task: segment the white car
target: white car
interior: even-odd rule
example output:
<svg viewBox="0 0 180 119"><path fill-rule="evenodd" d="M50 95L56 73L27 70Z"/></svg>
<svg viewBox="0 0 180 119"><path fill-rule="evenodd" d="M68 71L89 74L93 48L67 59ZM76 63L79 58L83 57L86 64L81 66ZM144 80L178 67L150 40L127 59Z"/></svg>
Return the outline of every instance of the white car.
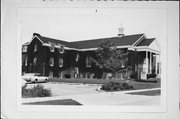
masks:
<svg viewBox="0 0 180 119"><path fill-rule="evenodd" d="M33 82L31 83L42 82L47 82L48 81L48 77L42 76L38 73L28 73L24 75L23 74L22 79L25 80L27 82Z"/></svg>

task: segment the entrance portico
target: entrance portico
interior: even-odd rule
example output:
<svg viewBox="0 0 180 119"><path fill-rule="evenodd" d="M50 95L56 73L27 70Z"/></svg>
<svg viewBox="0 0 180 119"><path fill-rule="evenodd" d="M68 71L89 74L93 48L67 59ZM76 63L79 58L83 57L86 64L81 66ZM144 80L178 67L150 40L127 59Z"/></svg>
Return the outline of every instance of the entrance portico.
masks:
<svg viewBox="0 0 180 119"><path fill-rule="evenodd" d="M137 62L139 63L136 63L141 65L138 66L138 70L140 70L141 74L140 73L141 79L147 79L147 74L156 74L158 78L160 75L160 51L157 51L148 47L138 47L137 49L136 47L136 51L138 52L138 60Z"/></svg>

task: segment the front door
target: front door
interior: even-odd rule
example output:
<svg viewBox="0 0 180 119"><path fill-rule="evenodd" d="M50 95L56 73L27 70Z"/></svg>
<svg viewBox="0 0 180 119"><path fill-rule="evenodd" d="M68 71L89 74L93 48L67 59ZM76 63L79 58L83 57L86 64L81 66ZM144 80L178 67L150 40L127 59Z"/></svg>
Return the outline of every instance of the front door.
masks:
<svg viewBox="0 0 180 119"><path fill-rule="evenodd" d="M77 67L75 67L74 76L74 78L78 78L79 76L79 68Z"/></svg>

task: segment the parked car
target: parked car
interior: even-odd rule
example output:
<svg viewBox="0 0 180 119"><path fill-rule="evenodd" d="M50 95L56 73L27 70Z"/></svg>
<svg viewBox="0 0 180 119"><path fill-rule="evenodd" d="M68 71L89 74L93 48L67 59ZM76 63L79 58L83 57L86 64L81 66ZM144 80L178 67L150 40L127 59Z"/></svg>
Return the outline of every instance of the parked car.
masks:
<svg viewBox="0 0 180 119"><path fill-rule="evenodd" d="M23 79L27 82L33 82L31 83L42 82L47 82L48 81L48 77L42 76L41 77L40 73L28 73L24 75L23 74L22 79Z"/></svg>

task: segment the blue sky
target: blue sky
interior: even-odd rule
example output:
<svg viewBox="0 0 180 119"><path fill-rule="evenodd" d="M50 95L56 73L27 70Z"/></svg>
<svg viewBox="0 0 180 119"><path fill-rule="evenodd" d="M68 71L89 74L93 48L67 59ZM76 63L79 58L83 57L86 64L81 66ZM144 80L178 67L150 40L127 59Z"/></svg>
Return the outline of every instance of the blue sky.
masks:
<svg viewBox="0 0 180 119"><path fill-rule="evenodd" d="M80 9L74 8L73 9L67 8L50 8L52 9L38 8L31 9L29 8L23 8L18 12L19 16L19 22L21 26L21 29L17 29L21 31L22 44L31 40L32 36L34 32L40 33L41 35L53 38L67 41L71 41L84 40L92 39L117 36L118 32L118 27L123 26L125 30L124 32L126 36L127 35L143 33L148 37L155 37L161 43L166 38L165 33L166 35L166 14L165 10L161 9L124 9L94 8L78 8Z"/></svg>

